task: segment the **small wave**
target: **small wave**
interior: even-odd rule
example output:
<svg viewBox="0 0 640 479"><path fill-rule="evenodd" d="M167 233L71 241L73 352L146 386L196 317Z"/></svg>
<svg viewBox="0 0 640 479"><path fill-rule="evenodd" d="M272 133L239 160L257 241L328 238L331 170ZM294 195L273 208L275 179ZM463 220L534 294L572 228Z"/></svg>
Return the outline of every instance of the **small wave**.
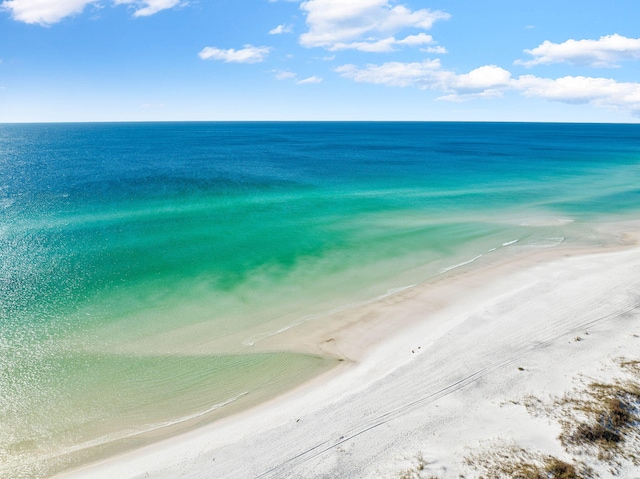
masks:
<svg viewBox="0 0 640 479"><path fill-rule="evenodd" d="M144 430L136 434L138 434L172 426L178 424L201 417L232 403L244 396L248 395L249 391L245 391L220 403L216 404L205 410L171 421L170 421L148 425Z"/></svg>
<svg viewBox="0 0 640 479"><path fill-rule="evenodd" d="M575 222L575 220L570 218L544 217L534 218L525 219L521 222L517 224L521 225L519 226L532 227L557 226L559 224L566 224Z"/></svg>
<svg viewBox="0 0 640 479"><path fill-rule="evenodd" d="M440 270L441 275L442 274L452 270L469 264L472 263L477 260L483 256L482 254L481 254L468 261L444 268L445 269Z"/></svg>
<svg viewBox="0 0 640 479"><path fill-rule="evenodd" d="M348 304L325 312L303 317L276 330L271 331L255 335L245 339L241 342L245 346L253 346L258 342L281 333L310 321L324 317L331 316L350 309L372 303L416 286L416 284L411 284L413 285L390 289L382 294L367 300Z"/></svg>
<svg viewBox="0 0 640 479"><path fill-rule="evenodd" d="M505 247L512 245L519 242L519 239L518 239L503 243L502 246Z"/></svg>
<svg viewBox="0 0 640 479"><path fill-rule="evenodd" d="M487 251L489 252L493 252L497 250L497 248L492 248Z"/></svg>
<svg viewBox="0 0 640 479"><path fill-rule="evenodd" d="M526 246L530 247L543 248L553 247L561 245L567 238L563 236L561 237L542 238L534 240L531 240L526 243Z"/></svg>
<svg viewBox="0 0 640 479"><path fill-rule="evenodd" d="M40 463L44 460L52 459L70 454L86 449L99 446L120 440L127 439L143 434L182 423L203 416L232 403L244 396L250 393L246 391L215 405L206 410L174 420L158 423L146 425L139 429L130 429L117 433L109 434L65 448L59 451L53 451L45 455L39 454L35 457L25 460L25 458L20 459L21 466L36 464ZM0 466L0 472L5 470Z"/></svg>

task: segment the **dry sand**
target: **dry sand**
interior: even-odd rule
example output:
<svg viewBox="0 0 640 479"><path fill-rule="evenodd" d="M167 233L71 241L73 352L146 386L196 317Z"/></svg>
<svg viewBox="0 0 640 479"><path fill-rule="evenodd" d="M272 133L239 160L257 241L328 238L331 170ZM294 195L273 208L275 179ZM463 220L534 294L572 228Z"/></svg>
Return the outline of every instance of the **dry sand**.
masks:
<svg viewBox="0 0 640 479"><path fill-rule="evenodd" d="M467 271L451 271L438 280L335 315L328 328L306 325L305 340L294 349L317 350L344 358L344 365L300 388L266 404L168 440L62 475L65 479L190 478L370 478L400 477L413 467L415 477L473 477L475 472L463 463L466 456L506 442L567 459L558 439L559 425L545 416L532 416L523 405L524 398L532 395L544 399L571 389L587 375L613 375L615 358L640 359L640 247L631 246L598 252L574 251L564 248L527 252ZM256 348L269 349L292 346L293 335L301 332L291 330L256 343ZM624 462L619 469L621 477L640 477L640 468Z"/></svg>

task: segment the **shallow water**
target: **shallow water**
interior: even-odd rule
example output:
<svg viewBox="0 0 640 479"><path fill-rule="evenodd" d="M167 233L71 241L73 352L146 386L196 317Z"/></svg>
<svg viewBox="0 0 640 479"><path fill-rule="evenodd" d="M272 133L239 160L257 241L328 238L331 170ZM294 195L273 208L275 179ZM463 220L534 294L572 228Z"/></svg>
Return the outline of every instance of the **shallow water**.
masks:
<svg viewBox="0 0 640 479"><path fill-rule="evenodd" d="M595 229L597 223L637 217L640 205L640 125L580 125L461 123L162 123L124 124L0 125L0 472L17 477L42 477L68 463L70 453L197 417L216 417L232 404L262 400L330 367L331 361L301 353L256 351L259 339L302 322L331 320L325 313L415 284L481 257L514 248L553 247L561 243L600 244L610 240Z"/></svg>

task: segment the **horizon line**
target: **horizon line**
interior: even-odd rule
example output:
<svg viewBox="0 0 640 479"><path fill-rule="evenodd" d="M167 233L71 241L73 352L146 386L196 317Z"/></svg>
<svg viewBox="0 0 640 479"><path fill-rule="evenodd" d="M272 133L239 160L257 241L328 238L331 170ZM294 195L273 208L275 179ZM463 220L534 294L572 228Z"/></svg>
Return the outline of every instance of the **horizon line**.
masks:
<svg viewBox="0 0 640 479"><path fill-rule="evenodd" d="M523 120L93 120L89 121L0 121L0 126L9 125L41 125L72 124L76 125L85 124L158 124L181 123L284 123L476 123L499 124L565 124L604 125L608 124L615 125L640 125L640 120L636 122L622 121L604 121L600 122L592 121L553 121L533 120L529 121Z"/></svg>

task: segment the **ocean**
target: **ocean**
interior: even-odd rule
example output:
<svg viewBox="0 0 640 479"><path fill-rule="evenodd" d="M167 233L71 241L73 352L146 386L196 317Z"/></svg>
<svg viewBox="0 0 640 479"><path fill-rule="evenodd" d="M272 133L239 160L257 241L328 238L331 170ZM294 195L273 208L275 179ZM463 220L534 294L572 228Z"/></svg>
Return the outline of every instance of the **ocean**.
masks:
<svg viewBox="0 0 640 479"><path fill-rule="evenodd" d="M260 347L263 339L301 325L331 321L331 312L378 298L494 257L561 245L596 246L617 241L602 225L638 219L640 211L640 125L611 124L335 122L227 123L0 124L0 476L18 478L44 477L86 461L145 444L267 400L331 368L337 361L294 347L279 352Z"/></svg>

